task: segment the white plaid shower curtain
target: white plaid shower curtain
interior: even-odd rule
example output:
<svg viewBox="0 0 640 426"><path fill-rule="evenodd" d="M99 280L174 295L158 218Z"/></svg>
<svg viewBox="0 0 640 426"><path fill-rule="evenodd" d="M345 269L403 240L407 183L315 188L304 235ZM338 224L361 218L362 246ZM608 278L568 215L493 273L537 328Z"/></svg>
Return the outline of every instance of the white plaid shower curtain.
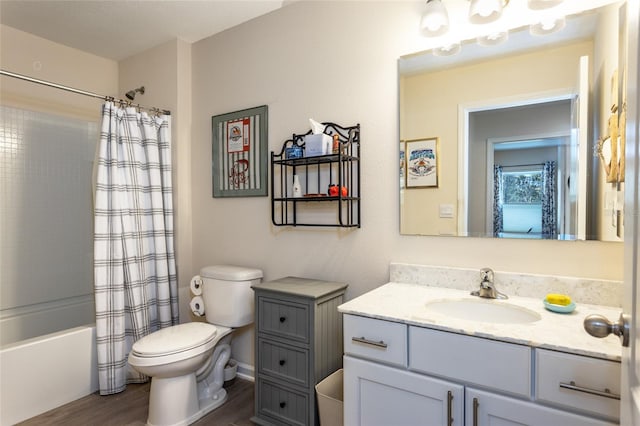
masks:
<svg viewBox="0 0 640 426"><path fill-rule="evenodd" d="M123 391L128 383L142 382L148 379L128 366L127 357L133 343L140 338L158 329L178 323L178 305L173 232L170 123L170 116L152 117L131 107L123 108L106 101L103 111L95 194L94 269L98 369L101 395L107 395Z"/></svg>

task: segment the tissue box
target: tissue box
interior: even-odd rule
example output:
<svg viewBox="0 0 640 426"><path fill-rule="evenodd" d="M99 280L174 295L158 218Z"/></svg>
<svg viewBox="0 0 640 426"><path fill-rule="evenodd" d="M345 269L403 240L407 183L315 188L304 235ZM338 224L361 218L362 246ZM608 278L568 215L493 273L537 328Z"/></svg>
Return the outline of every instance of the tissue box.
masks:
<svg viewBox="0 0 640 426"><path fill-rule="evenodd" d="M328 135L324 134L312 134L310 135L306 135L304 139L305 141L305 157L308 157L331 154L332 150L332 137Z"/></svg>

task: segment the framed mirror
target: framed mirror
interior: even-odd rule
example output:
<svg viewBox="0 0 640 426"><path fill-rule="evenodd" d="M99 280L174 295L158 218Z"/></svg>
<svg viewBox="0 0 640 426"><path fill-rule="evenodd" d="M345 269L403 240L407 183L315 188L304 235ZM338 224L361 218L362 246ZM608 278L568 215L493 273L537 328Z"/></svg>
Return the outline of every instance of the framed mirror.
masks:
<svg viewBox="0 0 640 426"><path fill-rule="evenodd" d="M618 33L623 24L625 1L617 1L566 18L566 27L557 33L543 36L531 35L528 27L512 30L508 41L499 46L480 46L475 40L464 42L458 56L435 56L431 50L399 58L400 152L400 232L407 235L445 235L502 238L621 241L620 205L614 201L622 198L623 184L609 181L597 154L598 141L608 135L612 104L623 105L624 90L617 97L611 89L612 79L621 80L615 84L622 88L626 55ZM405 141L438 139L437 186L411 187L406 181L421 159L411 157Z"/></svg>

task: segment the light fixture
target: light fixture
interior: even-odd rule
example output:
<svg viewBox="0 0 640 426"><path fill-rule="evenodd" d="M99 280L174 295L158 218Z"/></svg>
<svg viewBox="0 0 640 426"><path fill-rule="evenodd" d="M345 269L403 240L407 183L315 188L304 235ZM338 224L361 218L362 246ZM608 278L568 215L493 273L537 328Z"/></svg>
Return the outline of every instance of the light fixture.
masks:
<svg viewBox="0 0 640 426"><path fill-rule="evenodd" d="M507 5L509 0L470 0L469 15L469 21L474 24L484 24L496 21L501 16L503 8Z"/></svg>
<svg viewBox="0 0 640 426"><path fill-rule="evenodd" d="M553 7L561 3L562 3L563 0L528 0L528 5L529 9L535 10L539 10L546 9Z"/></svg>
<svg viewBox="0 0 640 426"><path fill-rule="evenodd" d="M449 56L453 56L457 54L461 51L461 47L460 43L453 43L434 49L433 50L433 55L436 56L442 57Z"/></svg>
<svg viewBox="0 0 640 426"><path fill-rule="evenodd" d="M499 31L483 36L477 38L477 43L482 46L492 46L502 44L508 40L508 31Z"/></svg>
<svg viewBox="0 0 640 426"><path fill-rule="evenodd" d="M447 32L449 27L449 20L447 11L441 0L427 0L426 5L426 9L421 19L420 28L423 33L428 36L438 36Z"/></svg>
<svg viewBox="0 0 640 426"><path fill-rule="evenodd" d="M566 21L564 17L546 18L537 23L530 26L530 34L539 36L542 35L546 35L562 30L566 25Z"/></svg>

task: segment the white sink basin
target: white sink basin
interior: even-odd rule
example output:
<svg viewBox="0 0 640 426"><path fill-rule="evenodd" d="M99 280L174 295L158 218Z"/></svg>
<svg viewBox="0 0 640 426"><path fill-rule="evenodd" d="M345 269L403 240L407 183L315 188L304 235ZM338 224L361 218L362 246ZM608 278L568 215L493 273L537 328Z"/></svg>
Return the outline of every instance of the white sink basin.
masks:
<svg viewBox="0 0 640 426"><path fill-rule="evenodd" d="M453 318L471 321L494 323L531 323L540 320L541 316L537 313L531 310L499 300L471 299L447 299L429 302L425 306L427 313L435 313Z"/></svg>

